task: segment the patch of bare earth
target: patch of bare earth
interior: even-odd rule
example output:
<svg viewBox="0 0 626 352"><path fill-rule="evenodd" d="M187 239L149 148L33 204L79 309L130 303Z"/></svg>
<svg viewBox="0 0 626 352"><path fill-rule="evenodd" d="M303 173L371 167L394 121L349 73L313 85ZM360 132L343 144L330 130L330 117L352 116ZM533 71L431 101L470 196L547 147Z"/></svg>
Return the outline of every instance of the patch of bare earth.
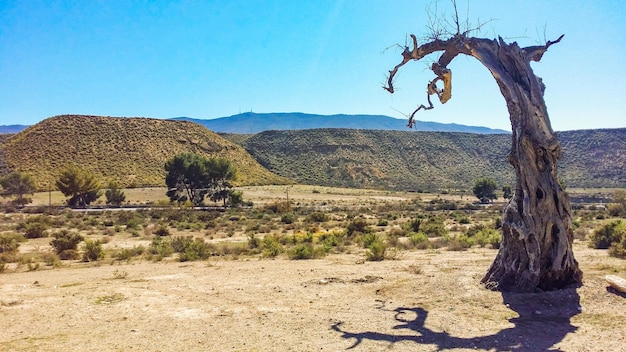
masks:
<svg viewBox="0 0 626 352"><path fill-rule="evenodd" d="M585 274L584 287L533 294L503 294L486 290L478 284L497 252L487 249L474 249L464 252L430 251L408 251L397 260L363 263L361 254L330 255L323 259L298 261L278 259L213 260L193 263L136 261L128 264L100 265L78 264L58 269L0 274L0 351L335 351L351 349L355 351L428 351L447 350L534 351L551 350L574 351L619 351L626 345L623 323L626 319L626 298L608 290L603 277L606 269L617 270L617 275L626 276L626 266L621 261L606 257L606 252L588 249L581 243L574 248Z"/></svg>

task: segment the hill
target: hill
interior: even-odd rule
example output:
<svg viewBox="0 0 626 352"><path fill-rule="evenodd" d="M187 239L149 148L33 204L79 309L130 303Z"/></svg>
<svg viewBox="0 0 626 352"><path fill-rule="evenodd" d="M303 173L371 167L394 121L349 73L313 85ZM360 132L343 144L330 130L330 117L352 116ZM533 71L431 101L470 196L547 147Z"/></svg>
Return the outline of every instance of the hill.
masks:
<svg viewBox="0 0 626 352"><path fill-rule="evenodd" d="M45 189L54 184L61 170L68 164L73 163L92 171L106 184L110 180L118 181L122 186L133 186L164 185L165 172L164 167L166 161L179 153L193 152L207 156L223 157L233 161L238 170L239 185L285 184L291 182L270 172L256 162L242 147L227 140L197 124L183 121L162 120L145 118L123 118L76 115L64 115L49 118L19 133L0 140L0 166L24 172L32 175L40 189Z"/></svg>
<svg viewBox="0 0 626 352"><path fill-rule="evenodd" d="M383 131L336 129L317 129L302 131L268 131L250 136L228 135L224 137L240 143L264 166L275 173L305 184L363 188L382 188L406 190L470 189L476 178L489 177L497 181L499 185L514 185L515 175L507 160L511 142L511 135L488 135L459 133ZM626 129L562 131L558 135L562 145L564 156L559 165L559 175L569 187L626 187Z"/></svg>
<svg viewBox="0 0 626 352"><path fill-rule="evenodd" d="M197 119L186 117L173 118L176 120L182 120L194 122L202 125L215 132L221 133L252 134L270 130L296 130L326 128L336 128L378 130L423 131L459 132L487 134L502 133L509 133L508 131L491 129L484 127L469 126L457 124L446 124L434 122L417 121L413 129L408 129L406 119L398 119L387 116L379 115L320 115L300 113L256 113L248 112L227 117L212 119Z"/></svg>

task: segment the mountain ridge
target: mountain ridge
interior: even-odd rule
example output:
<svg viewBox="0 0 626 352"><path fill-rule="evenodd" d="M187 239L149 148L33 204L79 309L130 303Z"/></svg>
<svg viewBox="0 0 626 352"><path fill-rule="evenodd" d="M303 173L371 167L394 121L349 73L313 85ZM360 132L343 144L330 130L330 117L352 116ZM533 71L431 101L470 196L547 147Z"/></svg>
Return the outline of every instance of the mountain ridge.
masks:
<svg viewBox="0 0 626 352"><path fill-rule="evenodd" d="M383 115L349 114L321 115L296 112L288 113L261 113L248 112L225 117L210 119L200 119L188 117L176 117L171 120L183 120L198 123L217 133L253 134L271 130L297 130L327 128L339 128L373 130L427 131L452 132L461 132L485 134L510 134L508 131L479 126L471 126L452 123L444 123L416 120L413 129L407 128L407 119L399 119Z"/></svg>

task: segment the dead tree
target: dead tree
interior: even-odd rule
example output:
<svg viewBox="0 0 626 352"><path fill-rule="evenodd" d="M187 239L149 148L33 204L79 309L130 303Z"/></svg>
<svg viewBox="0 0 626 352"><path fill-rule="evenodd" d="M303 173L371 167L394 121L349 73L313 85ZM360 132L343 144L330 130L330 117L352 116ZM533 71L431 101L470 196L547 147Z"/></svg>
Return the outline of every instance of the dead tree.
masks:
<svg viewBox="0 0 626 352"><path fill-rule="evenodd" d="M557 179L557 161L561 156L561 148L551 127L543 95L545 87L540 77L536 76L530 66L531 61L539 61L550 46L560 42L563 36L539 46L519 47L516 42L507 43L501 38L494 40L471 37L459 31L444 41L437 37L419 46L415 36L411 35L413 48L405 47L402 56L403 60L389 72L386 90L394 93L393 80L399 69L410 61L417 61L432 53L441 53L438 60L430 66L436 77L427 84L428 106L422 104L409 116L409 128L413 123L415 112L434 108L430 98L434 94L442 104L451 99L452 73L447 67L457 55L462 54L476 58L489 70L496 81L506 102L512 127L512 145L508 160L515 169L516 179L515 193L504 210L502 230L503 240L497 256L482 281L486 287L494 290L527 292L538 289L549 290L582 283L582 274L572 252L573 232L571 226L571 209L568 195L563 190ZM443 87L439 88L437 83L442 83Z"/></svg>

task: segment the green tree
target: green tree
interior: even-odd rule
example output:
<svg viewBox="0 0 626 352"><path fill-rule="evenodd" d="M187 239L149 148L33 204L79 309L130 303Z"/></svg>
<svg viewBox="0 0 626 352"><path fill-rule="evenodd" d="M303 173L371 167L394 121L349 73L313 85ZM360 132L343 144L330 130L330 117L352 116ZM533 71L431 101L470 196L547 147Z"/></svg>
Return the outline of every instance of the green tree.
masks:
<svg viewBox="0 0 626 352"><path fill-rule="evenodd" d="M503 192L503 198L510 199L512 195L512 187L510 186L503 186L502 190Z"/></svg>
<svg viewBox="0 0 626 352"><path fill-rule="evenodd" d="M65 196L70 197L67 202L70 207L82 207L87 206L92 202L98 199L101 195L99 183L91 172L83 170L75 166L68 166L63 170L59 179L57 180L56 185L58 188Z"/></svg>
<svg viewBox="0 0 626 352"><path fill-rule="evenodd" d="M495 181L491 179L487 178L482 178L477 180L476 180L472 189L475 196L482 202L489 202L497 198L495 191L497 189L497 185Z"/></svg>
<svg viewBox="0 0 626 352"><path fill-rule="evenodd" d="M223 200L225 206L232 186L231 181L235 180L236 176L236 170L233 164L229 160L221 158L212 158L207 160L207 171L214 191L211 194L211 201L217 201Z"/></svg>
<svg viewBox="0 0 626 352"><path fill-rule="evenodd" d="M225 205L232 186L230 182L235 178L236 171L231 162L225 159L217 158L207 158L197 154L190 153L186 153L174 157L166 162L165 169L168 173L166 177L166 184L168 188L167 194L171 201L175 201L184 202L188 200L196 206L203 204L204 200L208 194L213 201L218 201L223 200Z"/></svg>
<svg viewBox="0 0 626 352"><path fill-rule="evenodd" d="M119 206L124 202L126 198L124 192L119 189L117 183L113 182L112 182L110 183L109 184L109 189L107 189L105 193L106 199L106 203L112 205Z"/></svg>
<svg viewBox="0 0 626 352"><path fill-rule="evenodd" d="M206 195L210 189L210 183L206 171L206 161L207 159L197 154L189 153L184 153L176 156L165 163L165 170L168 172L166 176L167 194L171 201L185 202L189 200L196 206L202 204Z"/></svg>
<svg viewBox="0 0 626 352"><path fill-rule="evenodd" d="M28 175L18 172L14 172L1 178L0 179L0 184L3 188L2 192L2 196L10 196L15 195L18 197L12 202L19 206L23 206L29 203L33 200L24 196L35 192L35 184L32 178Z"/></svg>

